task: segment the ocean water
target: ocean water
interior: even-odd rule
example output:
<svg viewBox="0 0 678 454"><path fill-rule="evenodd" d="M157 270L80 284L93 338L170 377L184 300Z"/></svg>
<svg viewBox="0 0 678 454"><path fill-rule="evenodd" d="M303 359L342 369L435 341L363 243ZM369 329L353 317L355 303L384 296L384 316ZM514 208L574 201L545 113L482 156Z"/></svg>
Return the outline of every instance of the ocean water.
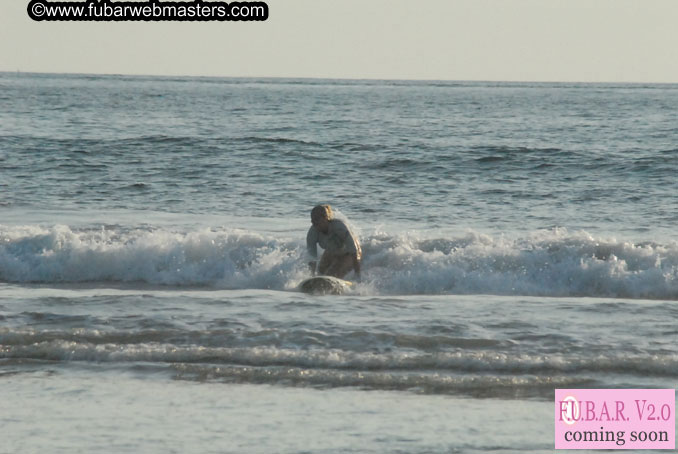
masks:
<svg viewBox="0 0 678 454"><path fill-rule="evenodd" d="M555 388L677 387L678 366L678 85L651 85L177 78L0 73L0 452L354 453L537 453L553 451L553 401ZM304 246L312 206L329 202L360 236L364 254L362 283L343 296L308 296L295 290L307 274Z"/></svg>

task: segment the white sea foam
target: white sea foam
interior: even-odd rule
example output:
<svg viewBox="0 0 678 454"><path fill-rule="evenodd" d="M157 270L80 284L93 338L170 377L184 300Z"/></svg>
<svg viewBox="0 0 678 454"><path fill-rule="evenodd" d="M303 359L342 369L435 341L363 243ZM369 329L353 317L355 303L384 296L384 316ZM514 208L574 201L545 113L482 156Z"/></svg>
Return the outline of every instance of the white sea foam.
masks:
<svg viewBox="0 0 678 454"><path fill-rule="evenodd" d="M678 244L633 243L608 239L597 239L584 232L569 233L565 229L537 233L525 238L492 237L471 232L463 238L423 240L414 235L400 237L374 236L368 240L365 255L370 258L372 279L377 282L380 290L395 293L438 293L531 295L540 296L609 296L635 298L655 298L678 299Z"/></svg>
<svg viewBox="0 0 678 454"><path fill-rule="evenodd" d="M65 283L70 282L140 282L178 286L191 286L210 285L228 288L284 288L289 278L300 265L298 245L242 230L204 230L182 233L165 230L117 230L75 231L66 226L59 225L49 228L35 226L13 227L0 227L0 280L15 282Z"/></svg>
<svg viewBox="0 0 678 454"><path fill-rule="evenodd" d="M364 294L489 294L548 296L575 296L678 299L678 243L630 242L607 238L596 238L582 231L548 230L517 238L502 236L493 237L473 232L455 238L429 238L416 233L393 235L376 231L363 236L364 264L363 284L359 285L357 291ZM180 232L163 229L122 229L78 230L62 225L48 227L30 226L0 226L0 281L20 283L136 282L174 286L208 286L216 288L285 290L294 288L306 275L303 240L264 235L250 231L222 228Z"/></svg>

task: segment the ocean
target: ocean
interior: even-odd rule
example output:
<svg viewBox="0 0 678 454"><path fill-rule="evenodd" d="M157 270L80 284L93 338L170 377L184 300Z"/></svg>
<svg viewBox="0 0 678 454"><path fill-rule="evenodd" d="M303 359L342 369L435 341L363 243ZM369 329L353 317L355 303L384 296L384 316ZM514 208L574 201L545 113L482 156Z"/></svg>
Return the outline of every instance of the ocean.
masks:
<svg viewBox="0 0 678 454"><path fill-rule="evenodd" d="M187 453L540 453L554 451L554 390L558 388L677 388L678 374L678 85L151 77L0 73L0 453L36 452ZM304 295L295 288L308 275L305 241L312 206L328 202L359 236L364 255L362 281L341 297Z"/></svg>

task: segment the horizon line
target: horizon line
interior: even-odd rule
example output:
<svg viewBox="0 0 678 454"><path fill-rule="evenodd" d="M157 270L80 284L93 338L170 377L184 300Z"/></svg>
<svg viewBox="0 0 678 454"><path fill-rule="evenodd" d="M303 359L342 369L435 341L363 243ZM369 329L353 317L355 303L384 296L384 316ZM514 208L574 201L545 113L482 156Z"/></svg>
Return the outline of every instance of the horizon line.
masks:
<svg viewBox="0 0 678 454"><path fill-rule="evenodd" d="M174 75L160 74L95 72L91 73L80 72L25 71L19 69L12 71L0 70L0 74L58 75L71 76L131 77L164 78L182 78L187 79L191 78L216 79L246 79L311 80L326 80L359 82L363 81L378 82L430 82L453 83L505 83L528 84L579 84L612 85L677 85L678 82L623 81L594 81L572 80L523 80L501 79L467 79L405 78L350 77L291 76L240 76L208 75Z"/></svg>

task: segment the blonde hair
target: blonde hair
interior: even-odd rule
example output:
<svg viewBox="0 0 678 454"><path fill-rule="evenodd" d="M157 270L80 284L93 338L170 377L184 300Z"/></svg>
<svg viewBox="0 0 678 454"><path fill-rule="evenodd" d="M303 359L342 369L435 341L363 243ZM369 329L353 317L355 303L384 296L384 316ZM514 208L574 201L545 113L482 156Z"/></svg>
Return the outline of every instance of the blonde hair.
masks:
<svg viewBox="0 0 678 454"><path fill-rule="evenodd" d="M313 208L311 212L311 220L317 219L322 217L328 220L332 220L334 216L330 205L325 204L323 205L318 205Z"/></svg>

